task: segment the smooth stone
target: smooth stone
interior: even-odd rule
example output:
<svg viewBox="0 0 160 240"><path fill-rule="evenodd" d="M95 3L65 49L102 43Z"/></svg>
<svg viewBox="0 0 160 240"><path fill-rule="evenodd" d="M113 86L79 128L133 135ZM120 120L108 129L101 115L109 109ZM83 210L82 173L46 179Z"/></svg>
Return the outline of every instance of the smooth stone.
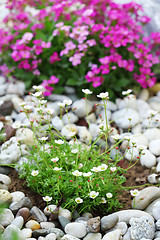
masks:
<svg viewBox="0 0 160 240"><path fill-rule="evenodd" d="M74 223L70 223L66 225L65 230L66 233L78 238L82 238L87 234L87 230L86 226L82 223L72 222Z"/></svg>
<svg viewBox="0 0 160 240"><path fill-rule="evenodd" d="M45 215L38 207L35 206L31 208L30 212L39 223L42 222L46 222L47 221L47 217Z"/></svg>
<svg viewBox="0 0 160 240"><path fill-rule="evenodd" d="M67 124L74 123L78 121L78 119L77 115L72 112L69 112L67 113L62 116L62 120L65 125Z"/></svg>
<svg viewBox="0 0 160 240"><path fill-rule="evenodd" d="M5 227L11 224L11 223L14 219L14 216L11 210L9 209L4 209L2 213L1 212L0 220L0 224L4 227Z"/></svg>
<svg viewBox="0 0 160 240"><path fill-rule="evenodd" d="M159 161L156 167L156 172L159 173L160 171L160 163Z"/></svg>
<svg viewBox="0 0 160 240"><path fill-rule="evenodd" d="M120 110L119 110L113 113L112 115L112 119L116 124L119 127L123 129L127 129L132 126L133 127L137 124L139 123L140 119L139 114L134 110L130 108L125 108ZM128 120L131 119L131 121Z"/></svg>
<svg viewBox="0 0 160 240"><path fill-rule="evenodd" d="M139 149L134 147L133 147L129 149L126 149L125 154L124 153L125 158L129 161L137 161L137 159L139 156Z"/></svg>
<svg viewBox="0 0 160 240"><path fill-rule="evenodd" d="M85 120L90 123L95 123L96 121L96 117L95 113L90 113L89 115L85 117Z"/></svg>
<svg viewBox="0 0 160 240"><path fill-rule="evenodd" d="M112 239L116 240L120 240L121 234L121 230L119 229L117 229L112 231L108 233L107 233L103 236L102 240L114 240Z"/></svg>
<svg viewBox="0 0 160 240"><path fill-rule="evenodd" d="M67 209L60 209L58 216L62 216L66 218L70 221L71 221L72 217L72 216L71 212Z"/></svg>
<svg viewBox="0 0 160 240"><path fill-rule="evenodd" d="M160 129L156 128L150 128L146 130L146 132L145 130L143 134L146 136L149 142L156 139L160 139Z"/></svg>
<svg viewBox="0 0 160 240"><path fill-rule="evenodd" d="M10 82L6 90L6 93L9 94L15 94L19 96L24 96L25 90L25 86L24 82L16 80L16 82L12 83L14 82Z"/></svg>
<svg viewBox="0 0 160 240"><path fill-rule="evenodd" d="M154 205L152 211L152 215L155 219L156 220L160 220L160 201L157 201Z"/></svg>
<svg viewBox="0 0 160 240"><path fill-rule="evenodd" d="M89 233L82 239L85 240L101 240L102 238L102 234L100 233Z"/></svg>
<svg viewBox="0 0 160 240"><path fill-rule="evenodd" d="M7 116L11 115L11 114L13 110L13 105L11 100L7 100L9 101L4 101L0 106L0 117L3 116Z"/></svg>
<svg viewBox="0 0 160 240"><path fill-rule="evenodd" d="M25 225L25 227L31 229L32 231L37 230L41 228L40 224L36 221L34 220L29 220Z"/></svg>
<svg viewBox="0 0 160 240"><path fill-rule="evenodd" d="M68 124L64 126L61 131L61 134L68 140L72 139L73 135L70 134L73 132L75 136L78 130L77 126L74 124Z"/></svg>
<svg viewBox="0 0 160 240"><path fill-rule="evenodd" d="M140 124L138 124L134 126L131 131L132 131L133 134L137 134L142 132L142 125Z"/></svg>
<svg viewBox="0 0 160 240"><path fill-rule="evenodd" d="M111 115L112 117L111 111L107 110L106 111L106 115L105 114L105 110L103 109L100 113L99 115L101 116L97 119L100 119L105 122L103 123L106 123L106 117L107 115L107 123L108 121L108 124L111 119Z"/></svg>
<svg viewBox="0 0 160 240"><path fill-rule="evenodd" d="M145 128L159 128L160 124L160 120L159 122L160 117L160 113L157 113L156 115L151 118L148 118L148 117L143 120L142 122L142 126Z"/></svg>
<svg viewBox="0 0 160 240"><path fill-rule="evenodd" d="M156 156L160 156L160 138L158 139L157 139L150 141L149 145L149 149L152 153L153 154Z"/></svg>
<svg viewBox="0 0 160 240"><path fill-rule="evenodd" d="M155 238L160 238L160 231L156 231L155 234Z"/></svg>
<svg viewBox="0 0 160 240"><path fill-rule="evenodd" d="M142 89L139 95L138 96L139 99L146 101L149 99L149 93L148 89Z"/></svg>
<svg viewBox="0 0 160 240"><path fill-rule="evenodd" d="M29 145L33 145L35 144L33 131L31 129L27 128L19 128L18 130L17 128L16 134L16 138L22 141L24 144Z"/></svg>
<svg viewBox="0 0 160 240"><path fill-rule="evenodd" d="M156 157L149 151L151 150L146 149L142 151L142 156L141 154L140 161L141 165L147 167L147 168L151 168L156 165Z"/></svg>
<svg viewBox="0 0 160 240"><path fill-rule="evenodd" d="M40 236L44 237L48 235L49 233L47 229L38 229L36 230L35 230L32 232L32 236L36 238L38 238ZM33 229L32 228L32 230L33 230Z"/></svg>
<svg viewBox="0 0 160 240"><path fill-rule="evenodd" d="M32 204L31 200L27 197L25 197L18 202L14 202L10 204L9 208L15 213L21 208L25 207L31 209L32 208Z"/></svg>
<svg viewBox="0 0 160 240"><path fill-rule="evenodd" d="M158 112L160 112L160 103L155 102L151 102L150 105L152 109Z"/></svg>
<svg viewBox="0 0 160 240"><path fill-rule="evenodd" d="M51 222L41 222L40 225L42 229L46 229L55 228L55 224Z"/></svg>
<svg viewBox="0 0 160 240"><path fill-rule="evenodd" d="M130 140L129 142L129 146L132 147L136 145L136 146L139 145L143 145L147 147L148 147L149 143L148 144L148 140L146 136L140 133L136 134L134 134Z"/></svg>
<svg viewBox="0 0 160 240"><path fill-rule="evenodd" d="M59 94L52 94L49 96L48 97L49 100L55 102L53 101L58 101L63 102L65 100L69 100L71 99L67 96Z"/></svg>
<svg viewBox="0 0 160 240"><path fill-rule="evenodd" d="M157 178L155 178L159 175L154 173L152 174L147 177L149 183L154 184L158 183L157 182Z"/></svg>
<svg viewBox="0 0 160 240"><path fill-rule="evenodd" d="M60 106L58 104L59 101L53 102L49 102L48 100L47 105L47 107L54 110L54 116L58 116L60 113Z"/></svg>
<svg viewBox="0 0 160 240"><path fill-rule="evenodd" d="M137 103L138 112L142 120L148 117L148 113L151 109L150 105L146 102L143 100L139 99L138 98Z"/></svg>
<svg viewBox="0 0 160 240"><path fill-rule="evenodd" d="M62 240L60 239L64 236L64 232L60 229L56 228L50 228L52 229L48 229L49 233L55 233L57 237L57 240Z"/></svg>
<svg viewBox="0 0 160 240"><path fill-rule="evenodd" d="M151 215L152 215L152 211L154 207L154 205L158 202L160 202L160 198L157 198L157 199L150 203L148 207L145 209L144 210L145 212Z"/></svg>
<svg viewBox="0 0 160 240"><path fill-rule="evenodd" d="M12 197L12 202L18 202L24 198L25 196L26 195L22 192L20 191L16 191L11 193Z"/></svg>
<svg viewBox="0 0 160 240"><path fill-rule="evenodd" d="M98 125L94 123L90 123L89 127L89 131L90 131L93 141L96 140L99 135L99 132L100 130Z"/></svg>
<svg viewBox="0 0 160 240"><path fill-rule="evenodd" d="M87 212L83 214L82 217L86 217L88 219L93 218L93 215L91 213Z"/></svg>
<svg viewBox="0 0 160 240"><path fill-rule="evenodd" d="M94 217L96 218L91 218L91 219L87 221L87 225L89 232L96 233L100 231L100 217Z"/></svg>
<svg viewBox="0 0 160 240"><path fill-rule="evenodd" d="M57 220L59 212L59 207L56 207L51 213L49 217L49 221L52 222L56 220Z"/></svg>
<svg viewBox="0 0 160 240"><path fill-rule="evenodd" d="M11 183L11 178L8 176L4 174L0 174L0 182L1 182L6 185L10 185Z"/></svg>
<svg viewBox="0 0 160 240"><path fill-rule="evenodd" d="M28 240L28 238L31 238L32 234L32 230L28 228L24 228L21 230L23 235L25 238L26 239L27 238L27 240Z"/></svg>
<svg viewBox="0 0 160 240"><path fill-rule="evenodd" d="M155 223L156 230L159 231L160 229L160 219L156 221L158 222Z"/></svg>
<svg viewBox="0 0 160 240"><path fill-rule="evenodd" d="M160 188L152 186L150 187L148 187L140 191L139 195L135 196L133 201L132 202L132 207L135 209L143 210L144 209L152 202L156 199L160 197Z"/></svg>
<svg viewBox="0 0 160 240"><path fill-rule="evenodd" d="M129 222L131 226L131 239L136 240L141 240L142 238L146 238L153 239L155 234L155 228L154 221L150 220L148 217L144 216L140 217L142 218L131 218Z"/></svg>
<svg viewBox="0 0 160 240"><path fill-rule="evenodd" d="M78 126L78 132L79 140L84 143L88 145L89 144L91 143L92 139L91 133L90 133L86 127L82 126Z"/></svg>
<svg viewBox="0 0 160 240"><path fill-rule="evenodd" d="M12 195L6 190L4 189L0 189L0 204L6 203L10 204L8 203L11 203L12 199Z"/></svg>
<svg viewBox="0 0 160 240"><path fill-rule="evenodd" d="M12 100L13 106L17 113L18 113L23 110L22 106L19 104L22 103L24 100L23 99L17 96L15 97L13 97Z"/></svg>
<svg viewBox="0 0 160 240"><path fill-rule="evenodd" d="M62 216L58 216L58 219L63 229L64 229L67 224L71 222L66 218Z"/></svg>
<svg viewBox="0 0 160 240"><path fill-rule="evenodd" d="M61 239L62 240L80 240L80 238L75 237L68 234L64 235Z"/></svg>
<svg viewBox="0 0 160 240"><path fill-rule="evenodd" d="M2 236L2 239L5 240L13 239L14 234L16 237L17 235L18 240L24 240L26 239L20 229L14 225L9 225L5 230Z"/></svg>
<svg viewBox="0 0 160 240"><path fill-rule="evenodd" d="M8 186L4 185L6 184L1 184L0 182L0 189L3 189L8 191Z"/></svg>
<svg viewBox="0 0 160 240"><path fill-rule="evenodd" d="M119 222L115 225L114 229L120 229L121 230L121 234L124 235L125 235L128 229L128 227L126 223L124 222Z"/></svg>
<svg viewBox="0 0 160 240"><path fill-rule="evenodd" d="M7 175L11 172L11 168L6 166L0 166L0 173L3 174Z"/></svg>
<svg viewBox="0 0 160 240"><path fill-rule="evenodd" d="M88 100L81 99L76 101L72 104L72 111L80 118L82 118L86 116L91 112L93 108L93 104L92 102Z"/></svg>
<svg viewBox="0 0 160 240"><path fill-rule="evenodd" d="M119 219L117 215L109 214L111 215L105 216L101 219L101 230L105 232L106 231L112 228L117 224L118 220Z"/></svg>
<svg viewBox="0 0 160 240"><path fill-rule="evenodd" d="M153 221L154 221L154 218L149 214L145 212L140 210L131 209L127 210L123 210L113 213L107 216L112 216L110 217L117 216L118 218L118 222L126 222L124 223L129 224L129 220L133 217L134 218L139 218L143 216L146 216Z"/></svg>
<svg viewBox="0 0 160 240"><path fill-rule="evenodd" d="M131 235L130 230L131 232L131 227L129 227L126 233L123 237L122 239L125 240L131 240Z"/></svg>
<svg viewBox="0 0 160 240"><path fill-rule="evenodd" d="M2 165L5 164L11 164L16 162L20 159L21 153L20 149L18 145L18 141L17 141L16 137L13 137L9 139L9 140L2 144L1 149L0 158L0 162Z"/></svg>
<svg viewBox="0 0 160 240"><path fill-rule="evenodd" d="M21 216L23 217L25 224L30 215L30 210L28 208L24 207L24 208L19 209L16 215L16 217Z"/></svg>
<svg viewBox="0 0 160 240"><path fill-rule="evenodd" d="M64 125L62 119L61 121L60 117L56 116L53 118L52 118L51 122L54 128L60 131L61 131Z"/></svg>
<svg viewBox="0 0 160 240"><path fill-rule="evenodd" d="M54 233L52 233L48 234L45 238L47 240L56 240L57 237L56 236Z"/></svg>
<svg viewBox="0 0 160 240"><path fill-rule="evenodd" d="M75 94L76 92L74 87L70 87L66 86L64 88L66 94Z"/></svg>
<svg viewBox="0 0 160 240"><path fill-rule="evenodd" d="M24 220L22 216L19 216L15 218L11 223L11 225L15 225L16 226L20 229L22 229L24 222Z"/></svg>

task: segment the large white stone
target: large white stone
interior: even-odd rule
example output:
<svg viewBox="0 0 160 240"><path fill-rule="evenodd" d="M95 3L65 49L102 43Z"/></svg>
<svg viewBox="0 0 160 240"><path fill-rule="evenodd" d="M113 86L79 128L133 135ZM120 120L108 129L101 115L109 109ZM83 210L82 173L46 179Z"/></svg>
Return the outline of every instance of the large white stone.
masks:
<svg viewBox="0 0 160 240"><path fill-rule="evenodd" d="M135 145L137 146L138 145L143 145L147 147L148 147L148 140L146 136L140 133L136 133L138 134L134 134L130 140L129 142L129 146L132 147Z"/></svg>
<svg viewBox="0 0 160 240"><path fill-rule="evenodd" d="M140 156L140 161L141 165L147 167L147 168L151 168L156 165L156 158L150 151L146 149L147 150L143 150L142 153L141 158Z"/></svg>
<svg viewBox="0 0 160 240"><path fill-rule="evenodd" d="M160 138L158 139L152 140L149 144L149 150L156 156L160 156Z"/></svg>
<svg viewBox="0 0 160 240"><path fill-rule="evenodd" d="M16 240L17 239L20 240L24 240L26 239L23 234L21 230L17 227L14 225L9 225L5 230L2 236L2 239L5 240L13 239L14 233L16 237L17 236Z"/></svg>
<svg viewBox="0 0 160 240"><path fill-rule="evenodd" d="M24 144L29 145L34 145L35 143L34 139L33 132L31 129L27 128L21 128L17 129L16 133L16 137L17 139L22 141Z"/></svg>
<svg viewBox="0 0 160 240"><path fill-rule="evenodd" d="M62 116L62 120L64 124L68 124L77 122L78 120L78 119L77 115L72 112L69 112L67 113Z"/></svg>
<svg viewBox="0 0 160 240"><path fill-rule="evenodd" d="M147 129L145 132L144 130L143 136L144 134L147 138L149 142L156 139L160 139L160 129L156 128L151 128Z"/></svg>
<svg viewBox="0 0 160 240"><path fill-rule="evenodd" d="M92 102L88 100L81 99L76 101L72 104L72 109L79 118L82 118L86 116L91 112L93 108L93 104Z"/></svg>
<svg viewBox="0 0 160 240"><path fill-rule="evenodd" d="M11 210L9 209L4 209L2 213L1 212L0 220L0 224L5 227L11 224L11 223L14 219L14 216Z"/></svg>
<svg viewBox="0 0 160 240"><path fill-rule="evenodd" d="M137 157L139 157L139 149L135 147L131 147L130 149L126 149L125 154L124 153L125 158L129 161L137 161Z"/></svg>
<svg viewBox="0 0 160 240"><path fill-rule="evenodd" d="M78 238L82 238L85 237L86 233L87 235L87 230L86 226L82 223L72 222L74 223L68 223L65 227L65 229L64 229L66 233L73 236Z"/></svg>
<svg viewBox="0 0 160 240"><path fill-rule="evenodd" d="M108 233L107 233L103 236L102 240L114 240L112 239L116 240L120 240L121 234L121 230L119 229L117 229L112 231Z"/></svg>

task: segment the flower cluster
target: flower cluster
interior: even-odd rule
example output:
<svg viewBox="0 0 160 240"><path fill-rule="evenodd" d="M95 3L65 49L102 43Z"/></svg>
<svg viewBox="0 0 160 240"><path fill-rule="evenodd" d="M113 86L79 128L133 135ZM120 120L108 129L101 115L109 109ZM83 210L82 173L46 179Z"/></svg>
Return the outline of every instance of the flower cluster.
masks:
<svg viewBox="0 0 160 240"><path fill-rule="evenodd" d="M153 86L156 80L153 74L153 67L159 63L159 57L160 53L159 48L159 33L152 33L150 37L144 37L143 25L149 23L149 18L141 14L142 8L141 6L133 2L125 4L119 4L115 3L111 0L93 0L53 1L46 0L45 3L41 1L25 0L20 1L16 0L13 2L10 0L7 2L10 13L4 20L7 30L1 29L0 50L1 62L5 61L6 65L2 65L0 69L4 74L8 74L12 71L11 75L33 84L32 82L42 83L46 90L45 95L50 95L52 91L63 92L63 85L80 86L85 83L90 89L97 88L97 93L105 89L106 84L110 88L110 92L120 92L124 86L129 87L137 82L144 88ZM132 81L133 75L136 81ZM56 88L53 87L57 84Z"/></svg>

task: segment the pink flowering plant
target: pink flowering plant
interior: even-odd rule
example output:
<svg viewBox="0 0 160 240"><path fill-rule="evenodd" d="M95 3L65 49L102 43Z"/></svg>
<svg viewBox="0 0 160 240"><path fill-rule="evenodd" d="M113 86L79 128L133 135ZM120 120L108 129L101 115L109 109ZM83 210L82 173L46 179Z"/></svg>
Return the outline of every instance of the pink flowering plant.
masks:
<svg viewBox="0 0 160 240"><path fill-rule="evenodd" d="M18 79L24 80L28 88L32 85L42 83L46 90L43 95L48 96L53 92L60 93L64 91L64 86L72 86L76 87L77 93L81 93L81 86L87 87L97 93L107 88L111 97L116 93L120 93L123 88L141 86L142 88L151 87L155 84L156 80L154 76L153 69L159 62L159 55L160 33L152 33L151 37L144 37L143 25L147 24L151 20L141 14L143 10L141 6L133 2L126 4L119 4L115 3L111 0L90 0L86 1L82 0L48 1L42 1L24 0L19 3L19 0L12 1L8 0L8 6L10 13L4 20L6 28L0 30L1 35L0 44L0 55L2 64L0 69L3 74L11 75Z"/></svg>

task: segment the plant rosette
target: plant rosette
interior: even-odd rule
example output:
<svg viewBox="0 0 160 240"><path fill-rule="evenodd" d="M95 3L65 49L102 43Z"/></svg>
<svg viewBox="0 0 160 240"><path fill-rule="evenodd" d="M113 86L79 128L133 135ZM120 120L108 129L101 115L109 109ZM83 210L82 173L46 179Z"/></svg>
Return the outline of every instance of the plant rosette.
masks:
<svg viewBox="0 0 160 240"><path fill-rule="evenodd" d="M48 97L53 91L56 93L63 93L65 85L70 86L74 86L79 94L81 94L81 87L87 87L92 90L96 94L109 88L110 99L121 93L123 88L136 87L141 86L142 88L151 87L155 84L156 79L153 75L153 70L158 69L159 59L159 55L160 33L153 33L148 37L144 37L144 32L142 26L148 23L150 19L140 13L143 11L141 6L133 2L125 4L117 4L110 0L103 0L97 1L93 0L85 1L74 0L72 1L66 0L62 2L59 0L55 2L47 0L45 2L29 0L24 0L20 2L16 0L13 2L9 0L7 5L10 10L8 16L4 19L5 29L0 29L1 36L0 45L0 50L1 64L0 69L2 73L8 76L13 76L24 81L29 88L32 85L41 83L45 89L44 94Z"/></svg>

